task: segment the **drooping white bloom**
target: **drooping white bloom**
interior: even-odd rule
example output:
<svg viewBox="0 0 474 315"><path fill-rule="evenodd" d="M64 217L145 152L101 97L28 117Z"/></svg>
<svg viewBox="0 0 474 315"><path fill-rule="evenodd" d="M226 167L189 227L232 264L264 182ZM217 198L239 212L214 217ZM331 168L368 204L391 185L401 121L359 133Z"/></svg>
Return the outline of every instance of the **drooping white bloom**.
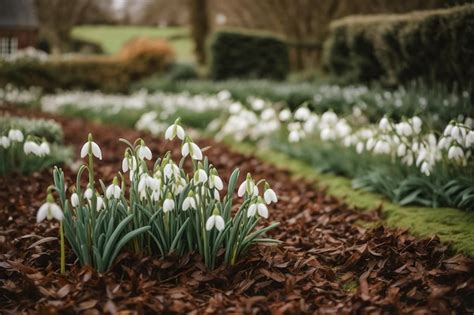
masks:
<svg viewBox="0 0 474 315"><path fill-rule="evenodd" d="M101 196L97 196L96 205L97 211L98 211L102 210L105 206L103 198Z"/></svg>
<svg viewBox="0 0 474 315"><path fill-rule="evenodd" d="M474 130L470 130L467 134L465 138L465 147L468 148L474 145Z"/></svg>
<svg viewBox="0 0 474 315"><path fill-rule="evenodd" d="M93 135L89 134L89 140L85 143L81 149L81 153L80 154L81 158L83 158L89 154L91 154L96 157L102 160L102 153L100 147L92 140L92 136Z"/></svg>
<svg viewBox="0 0 474 315"><path fill-rule="evenodd" d="M166 198L163 204L163 209L164 213L166 213L173 210L175 207L175 203L173 199L170 196Z"/></svg>
<svg viewBox="0 0 474 315"><path fill-rule="evenodd" d="M429 165L425 160L421 165L420 169L422 173L426 175L427 176L429 176L431 174L431 170Z"/></svg>
<svg viewBox="0 0 474 315"><path fill-rule="evenodd" d="M221 178L216 174L214 174L212 173L209 177L209 186L211 189L215 188L218 190L222 190L224 186L223 187L223 182Z"/></svg>
<svg viewBox="0 0 474 315"><path fill-rule="evenodd" d="M282 109L284 110L280 111L279 115L279 119L284 122L288 121L291 117L291 111L288 109Z"/></svg>
<svg viewBox="0 0 474 315"><path fill-rule="evenodd" d="M7 136L4 136L0 137L0 146L6 149L7 148L10 146L10 140Z"/></svg>
<svg viewBox="0 0 474 315"><path fill-rule="evenodd" d="M294 115L295 119L303 121L306 121L309 117L311 113L309 109L306 107L301 107L296 110Z"/></svg>
<svg viewBox="0 0 474 315"><path fill-rule="evenodd" d="M243 181L239 187L238 192L238 196L241 197L247 192L249 194L254 194L255 192L254 187L255 185L252 179L251 178L250 174L247 174L246 180ZM257 189L257 196L258 194L258 187Z"/></svg>
<svg viewBox="0 0 474 315"><path fill-rule="evenodd" d="M397 156L401 157L405 156L405 155L407 151L406 145L403 143L402 143L398 146L397 151Z"/></svg>
<svg viewBox="0 0 474 315"><path fill-rule="evenodd" d="M464 158L464 152L461 147L457 146L451 146L448 152L448 158L452 160L460 161L461 160Z"/></svg>
<svg viewBox="0 0 474 315"><path fill-rule="evenodd" d="M39 209L37 213L37 221L38 223L42 221L46 218L49 220L53 219L53 218L59 221L63 221L64 215L60 207L55 203L53 198L51 194L48 194L47 199L47 200Z"/></svg>
<svg viewBox="0 0 474 315"><path fill-rule="evenodd" d="M220 195L218 190L214 190L213 196L216 201L220 201Z"/></svg>
<svg viewBox="0 0 474 315"><path fill-rule="evenodd" d="M180 171L179 167L170 160L170 162L166 164L163 170L163 171L165 178L177 177L180 176Z"/></svg>
<svg viewBox="0 0 474 315"><path fill-rule="evenodd" d="M183 157L185 157L188 155L190 155L192 159L197 160L202 160L203 157L201 149L195 143L188 141L187 142L183 144L181 152Z"/></svg>
<svg viewBox="0 0 474 315"><path fill-rule="evenodd" d="M172 140L177 136L179 139L184 140L185 136L185 132L183 128L178 124L178 121L176 121L176 122L167 128L165 132L165 139L168 140Z"/></svg>
<svg viewBox="0 0 474 315"><path fill-rule="evenodd" d="M269 214L268 213L268 209L266 205L262 201L260 197L258 201L258 202L250 205L247 211L247 217L250 217L248 218L255 216L256 213L258 213L260 217L268 218Z"/></svg>
<svg viewBox="0 0 474 315"><path fill-rule="evenodd" d="M149 147L148 147L142 142L142 143L139 147L138 152L138 156L141 160L148 159L146 160L151 160L152 158L152 153Z"/></svg>
<svg viewBox="0 0 474 315"><path fill-rule="evenodd" d="M206 223L206 230L209 231L213 229L214 227L219 231L220 231L224 230L225 226L225 222L221 215L216 214L212 214L208 219Z"/></svg>
<svg viewBox="0 0 474 315"><path fill-rule="evenodd" d="M106 197L109 199L113 198L117 199L120 198L121 192L121 188L115 183L116 181L114 178L114 183L113 183L107 187L106 192Z"/></svg>
<svg viewBox="0 0 474 315"><path fill-rule="evenodd" d="M288 141L292 143L299 142L300 140L300 132L296 130L294 130L290 132L288 137Z"/></svg>
<svg viewBox="0 0 474 315"><path fill-rule="evenodd" d="M50 154L50 147L48 143L46 142L42 142L39 147L39 150L40 156L45 156Z"/></svg>
<svg viewBox="0 0 474 315"><path fill-rule="evenodd" d="M8 138L9 138L11 142L23 142L24 140L24 136L21 130L15 129L10 129L8 133Z"/></svg>
<svg viewBox="0 0 474 315"><path fill-rule="evenodd" d="M422 120L417 116L413 116L411 119L411 120L413 127L415 133L418 134L421 132L422 122Z"/></svg>
<svg viewBox="0 0 474 315"><path fill-rule="evenodd" d="M199 169L195 172L194 176L194 180L196 184L205 183L208 179L208 177L206 173L203 169Z"/></svg>
<svg viewBox="0 0 474 315"><path fill-rule="evenodd" d="M26 155L33 154L37 156L40 156L40 150L39 146L36 142L28 140L24 142L23 148L24 152Z"/></svg>
<svg viewBox="0 0 474 315"><path fill-rule="evenodd" d="M182 209L185 211L189 209L197 209L197 206L196 199L193 193L189 193L187 197L185 198L183 202Z"/></svg>
<svg viewBox="0 0 474 315"><path fill-rule="evenodd" d="M385 132L390 130L390 123L388 119L386 118L388 117L384 117L380 120L379 124L379 128L383 131Z"/></svg>
<svg viewBox="0 0 474 315"><path fill-rule="evenodd" d="M276 194L273 189L269 188L265 190L264 195L264 199L267 204L271 204L272 202L274 203L278 202L278 199Z"/></svg>
<svg viewBox="0 0 474 315"><path fill-rule="evenodd" d="M80 202L79 197L77 193L73 193L71 196L71 205L74 207L80 206L79 205Z"/></svg>
<svg viewBox="0 0 474 315"><path fill-rule="evenodd" d="M122 161L122 170L125 174L129 169L129 164L128 159L129 158L125 157L124 158Z"/></svg>
<svg viewBox="0 0 474 315"><path fill-rule="evenodd" d="M148 188L152 190L159 190L161 186L161 180L153 177L147 174L143 174L140 178L138 185L138 191L140 192L144 192L146 188Z"/></svg>
<svg viewBox="0 0 474 315"><path fill-rule="evenodd" d="M91 188L87 188L84 194L84 198L88 199L88 200L92 199L93 194L93 190Z"/></svg>

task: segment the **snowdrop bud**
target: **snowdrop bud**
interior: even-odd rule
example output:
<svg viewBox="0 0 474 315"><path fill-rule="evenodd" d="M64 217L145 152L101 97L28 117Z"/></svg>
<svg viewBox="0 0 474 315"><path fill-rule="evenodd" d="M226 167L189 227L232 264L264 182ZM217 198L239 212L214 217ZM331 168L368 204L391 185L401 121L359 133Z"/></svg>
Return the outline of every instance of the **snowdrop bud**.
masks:
<svg viewBox="0 0 474 315"><path fill-rule="evenodd" d="M77 193L73 193L71 196L71 205L74 207L80 206L79 205L80 202L79 197Z"/></svg>
<svg viewBox="0 0 474 315"><path fill-rule="evenodd" d="M10 129L8 133L8 138L9 138L11 142L22 142L24 141L24 137L23 132L17 129Z"/></svg>
<svg viewBox="0 0 474 315"><path fill-rule="evenodd" d="M168 140L172 140L177 136L179 139L184 140L185 136L185 134L184 129L177 123L179 123L179 119L177 119L174 124L173 124L166 129L165 134L165 139Z"/></svg>
<svg viewBox="0 0 474 315"><path fill-rule="evenodd" d="M122 169L123 173L126 173L129 169L129 155L127 151L126 155L122 161Z"/></svg>
<svg viewBox="0 0 474 315"><path fill-rule="evenodd" d="M54 202L54 198L52 197L51 193L48 193L47 199L45 203L40 207L37 213L37 221L38 223L42 221L46 218L49 220L53 219L53 218L59 221L62 221L64 217L63 213L60 207Z"/></svg>
<svg viewBox="0 0 474 315"><path fill-rule="evenodd" d="M0 137L0 146L6 149L7 148L10 146L10 140L7 136L4 136Z"/></svg>
<svg viewBox="0 0 474 315"><path fill-rule="evenodd" d="M100 147L94 142L92 136L89 132L88 140L83 146L81 149L81 153L80 154L81 158L83 158L88 155L91 154L96 157L102 160L102 153Z"/></svg>
<svg viewBox="0 0 474 315"><path fill-rule="evenodd" d="M96 205L97 211L98 211L102 210L105 206L103 198L101 196L97 196L96 201Z"/></svg>

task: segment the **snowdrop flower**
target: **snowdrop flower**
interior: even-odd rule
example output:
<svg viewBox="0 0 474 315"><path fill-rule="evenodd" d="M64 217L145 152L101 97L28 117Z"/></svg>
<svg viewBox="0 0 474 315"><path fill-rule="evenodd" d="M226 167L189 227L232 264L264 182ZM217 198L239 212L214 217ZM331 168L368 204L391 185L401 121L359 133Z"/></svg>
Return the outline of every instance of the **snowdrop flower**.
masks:
<svg viewBox="0 0 474 315"><path fill-rule="evenodd" d="M271 204L272 202L274 203L278 202L278 199L276 194L273 189L271 189L266 183L266 189L264 193L264 199L267 204Z"/></svg>
<svg viewBox="0 0 474 315"><path fill-rule="evenodd" d="M161 180L153 177L147 174L143 174L140 178L140 180L138 184L138 191L141 192L145 192L145 188L149 188L153 190L159 190L161 186Z"/></svg>
<svg viewBox="0 0 474 315"><path fill-rule="evenodd" d="M39 147L39 152L41 157L42 156L49 155L50 153L50 148L48 143L46 142L42 142Z"/></svg>
<svg viewBox="0 0 474 315"><path fill-rule="evenodd" d="M184 140L185 136L185 132L183 128L177 123L179 123L179 119L177 119L174 124L173 124L166 129L165 134L165 139L168 140L172 140L177 136L179 139Z"/></svg>
<svg viewBox="0 0 474 315"><path fill-rule="evenodd" d="M223 188L223 184L222 180L218 175L217 171L214 169L212 169L209 178L209 186L211 189L215 188L218 190L222 190Z"/></svg>
<svg viewBox="0 0 474 315"><path fill-rule="evenodd" d="M12 142L22 142L24 141L24 137L23 132L17 129L10 129L8 133L8 137L11 141Z"/></svg>
<svg viewBox="0 0 474 315"><path fill-rule="evenodd" d="M430 176L431 172L430 166L425 160L421 165L421 169L420 167L421 172L427 176Z"/></svg>
<svg viewBox="0 0 474 315"><path fill-rule="evenodd" d="M448 152L448 159L459 161L460 161L464 158L464 154L463 149L458 146L451 146Z"/></svg>
<svg viewBox="0 0 474 315"><path fill-rule="evenodd" d="M421 132L422 122L422 120L417 116L415 116L411 118L411 120L413 127L415 133L418 134Z"/></svg>
<svg viewBox="0 0 474 315"><path fill-rule="evenodd" d="M294 115L295 119L303 121L306 121L309 117L311 112L310 111L307 107L301 107L297 109Z"/></svg>
<svg viewBox="0 0 474 315"><path fill-rule="evenodd" d="M279 115L279 119L284 122L288 121L291 117L291 111L288 109L282 109L284 110L280 111Z"/></svg>
<svg viewBox="0 0 474 315"><path fill-rule="evenodd" d="M101 196L97 196L96 201L97 201L96 204L97 211L98 211L102 210L105 206L103 198Z"/></svg>
<svg viewBox="0 0 474 315"><path fill-rule="evenodd" d="M113 198L118 199L119 199L121 194L121 189L119 185L118 187L118 182L117 177L114 177L113 182L112 184L107 187L106 192L106 197L109 199Z"/></svg>
<svg viewBox="0 0 474 315"><path fill-rule="evenodd" d="M89 187L88 187L85 192L84 194L84 198L90 200L92 199L93 194L93 190Z"/></svg>
<svg viewBox="0 0 474 315"><path fill-rule="evenodd" d="M143 140L141 140L141 143L138 149L138 156L141 160L148 159L146 160L151 160L152 158L152 153L149 147L146 146Z"/></svg>
<svg viewBox="0 0 474 315"><path fill-rule="evenodd" d="M169 163L166 164L163 170L163 171L165 178L171 178L172 176L176 178L176 177L180 176L180 171L179 167L170 160Z"/></svg>
<svg viewBox="0 0 474 315"><path fill-rule="evenodd" d="M356 151L359 155L360 154L364 151L364 143L362 142L358 142L356 145Z"/></svg>
<svg viewBox="0 0 474 315"><path fill-rule="evenodd" d="M474 145L474 130L470 130L467 134L465 138L465 147L468 148Z"/></svg>
<svg viewBox="0 0 474 315"><path fill-rule="evenodd" d="M300 140L300 132L296 130L294 130L290 132L288 137L288 141L292 143L299 142Z"/></svg>
<svg viewBox="0 0 474 315"><path fill-rule="evenodd" d="M189 209L197 209L197 204L194 192L190 191L185 199L184 199L182 207L183 211L187 211Z"/></svg>
<svg viewBox="0 0 474 315"><path fill-rule="evenodd" d="M255 184L254 184L250 174L248 173L245 181L243 181L239 187L238 192L238 196L241 197L247 192L249 194L253 194L254 192L254 188ZM258 192L258 187L257 189L257 194Z"/></svg>
<svg viewBox="0 0 474 315"><path fill-rule="evenodd" d="M265 106L265 101L261 99L256 99L251 102L252 109L256 111L261 111Z"/></svg>
<svg viewBox="0 0 474 315"><path fill-rule="evenodd" d="M74 192L71 196L71 205L74 207L78 207L80 202L78 194Z"/></svg>
<svg viewBox="0 0 474 315"><path fill-rule="evenodd" d="M30 140L26 140L23 146L24 153L27 155L32 154L39 156L40 154L40 150L39 145L35 142Z"/></svg>
<svg viewBox="0 0 474 315"><path fill-rule="evenodd" d="M60 207L55 203L51 193L48 193L47 199L45 203L40 207L37 213L37 221L38 223L44 220L45 218L49 220L53 219L53 218L59 221L63 221L64 215Z"/></svg>
<svg viewBox="0 0 474 315"><path fill-rule="evenodd" d="M268 218L269 214L268 213L268 209L266 205L262 201L260 197L257 202L250 205L247 212L247 218L254 217L257 212L258 212L259 216L263 217L264 218Z"/></svg>
<svg viewBox="0 0 474 315"><path fill-rule="evenodd" d="M7 136L4 136L0 137L0 146L6 149L7 148L10 146L10 140Z"/></svg>
<svg viewBox="0 0 474 315"><path fill-rule="evenodd" d="M91 134L89 134L88 139L88 140L83 146L80 154L81 158L84 158L86 155L91 154L96 157L102 160L102 153L100 147L94 142Z"/></svg>
<svg viewBox="0 0 474 315"><path fill-rule="evenodd" d="M220 201L220 195L218 190L214 190L213 196L216 201Z"/></svg>
<svg viewBox="0 0 474 315"><path fill-rule="evenodd" d="M220 214L218 208L214 209L213 213L208 219L206 223L206 230L208 231L213 230L211 229L215 227L218 231L220 231L224 230L225 226L225 222L221 215Z"/></svg>
<svg viewBox="0 0 474 315"><path fill-rule="evenodd" d="M175 203L170 194L169 193L163 204L163 212L166 213L173 210L175 207Z"/></svg>
<svg viewBox="0 0 474 315"><path fill-rule="evenodd" d="M129 151L127 151L123 160L122 161L122 169L123 173L124 173L128 172L129 168L130 170L129 163L130 156L128 152Z"/></svg>
<svg viewBox="0 0 474 315"><path fill-rule="evenodd" d="M201 168L200 168L195 172L194 176L194 180L196 184L205 183L208 179L208 177L205 171Z"/></svg>
<svg viewBox="0 0 474 315"><path fill-rule="evenodd" d="M380 121L379 123L379 127L382 131L386 132L390 130L390 123L388 119L384 116Z"/></svg>
<svg viewBox="0 0 474 315"><path fill-rule="evenodd" d="M397 156L401 157L405 156L405 155L407 151L406 145L403 143L402 143L398 146L397 151Z"/></svg>
<svg viewBox="0 0 474 315"><path fill-rule="evenodd" d="M187 141L183 144L181 152L183 157L185 157L188 155L190 155L192 159L197 160L202 160L203 157L201 149L194 143L188 138L187 137Z"/></svg>

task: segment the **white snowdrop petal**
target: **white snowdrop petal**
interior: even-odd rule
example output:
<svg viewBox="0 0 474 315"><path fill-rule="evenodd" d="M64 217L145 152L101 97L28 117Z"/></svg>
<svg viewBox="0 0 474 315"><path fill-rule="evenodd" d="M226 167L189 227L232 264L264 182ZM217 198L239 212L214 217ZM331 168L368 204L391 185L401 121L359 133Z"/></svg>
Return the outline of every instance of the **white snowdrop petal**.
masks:
<svg viewBox="0 0 474 315"><path fill-rule="evenodd" d="M38 223L42 221L46 218L48 211L49 205L48 203L44 203L39 209L37 213L37 221Z"/></svg>
<svg viewBox="0 0 474 315"><path fill-rule="evenodd" d="M50 206L50 210L53 217L54 218L59 221L61 221L65 218L64 217L63 213L60 207L56 204L51 204Z"/></svg>
<svg viewBox="0 0 474 315"><path fill-rule="evenodd" d="M102 153L100 148L95 142L91 142L92 149L92 153L93 155L101 160L102 160Z"/></svg>
<svg viewBox="0 0 474 315"><path fill-rule="evenodd" d="M211 215L208 219L206 223L206 230L209 231L214 227L215 223L215 216L213 215Z"/></svg>
<svg viewBox="0 0 474 315"><path fill-rule="evenodd" d="M181 152L183 157L186 157L189 153L190 152L189 148L189 144L188 143L184 143L186 144L183 144Z"/></svg>
<svg viewBox="0 0 474 315"><path fill-rule="evenodd" d="M244 183L243 181L239 187L238 192L238 196L240 197L244 196L244 195L246 191L246 181L244 181Z"/></svg>
<svg viewBox="0 0 474 315"><path fill-rule="evenodd" d="M82 146L80 154L81 158L83 158L88 155L89 147L89 143L87 142Z"/></svg>
<svg viewBox="0 0 474 315"><path fill-rule="evenodd" d="M225 224L224 220L221 215L216 215L215 218L215 226L218 231L220 231L224 230L225 226Z"/></svg>
<svg viewBox="0 0 474 315"><path fill-rule="evenodd" d="M249 218L255 216L257 209L257 205L255 204L251 204L253 205L250 205L247 211L247 217Z"/></svg>
<svg viewBox="0 0 474 315"><path fill-rule="evenodd" d="M259 203L257 207L258 209L258 213L261 217L268 218L269 215L267 206L265 204L261 203Z"/></svg>
<svg viewBox="0 0 474 315"><path fill-rule="evenodd" d="M184 140L185 136L185 132L183 128L181 126L177 125L176 132L177 137L182 140Z"/></svg>
<svg viewBox="0 0 474 315"><path fill-rule="evenodd" d="M165 132L165 139L168 140L172 140L173 136L173 128L174 126L172 125L168 127Z"/></svg>

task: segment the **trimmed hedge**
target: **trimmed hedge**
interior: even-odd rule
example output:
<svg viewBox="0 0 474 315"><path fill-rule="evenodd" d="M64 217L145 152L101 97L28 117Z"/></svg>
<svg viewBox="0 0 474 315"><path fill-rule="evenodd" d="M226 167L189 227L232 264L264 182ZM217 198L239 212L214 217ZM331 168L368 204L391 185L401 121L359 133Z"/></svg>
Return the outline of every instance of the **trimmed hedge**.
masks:
<svg viewBox="0 0 474 315"><path fill-rule="evenodd" d="M212 56L211 65L211 75L213 79L218 80L233 78L265 78L279 80L285 79L289 71L289 63L288 48L285 42L281 39L273 35L261 33L234 31L227 30L216 32L211 40L211 52Z"/></svg>
<svg viewBox="0 0 474 315"><path fill-rule="evenodd" d="M416 79L421 78L428 82L456 83L466 88L472 89L472 80L474 76L474 67L472 63L474 59L474 5L469 4L462 6L446 9L425 11L417 11L407 14L391 15L351 16L333 22L330 27L330 34L324 45L323 56L323 65L331 74L345 78L349 82L378 80L388 85L395 85Z"/></svg>
<svg viewBox="0 0 474 315"><path fill-rule="evenodd" d="M140 41L138 46L132 43L125 47L120 56L87 55L78 57L55 59L50 59L44 62L32 60L19 60L15 62L0 62L0 87L9 84L19 87L26 87L35 86L40 87L47 92L53 92L58 89L72 89L95 90L112 93L124 93L128 91L131 82L157 73L161 73L171 64L173 57L173 52L166 43L161 41L155 46L151 43Z"/></svg>

